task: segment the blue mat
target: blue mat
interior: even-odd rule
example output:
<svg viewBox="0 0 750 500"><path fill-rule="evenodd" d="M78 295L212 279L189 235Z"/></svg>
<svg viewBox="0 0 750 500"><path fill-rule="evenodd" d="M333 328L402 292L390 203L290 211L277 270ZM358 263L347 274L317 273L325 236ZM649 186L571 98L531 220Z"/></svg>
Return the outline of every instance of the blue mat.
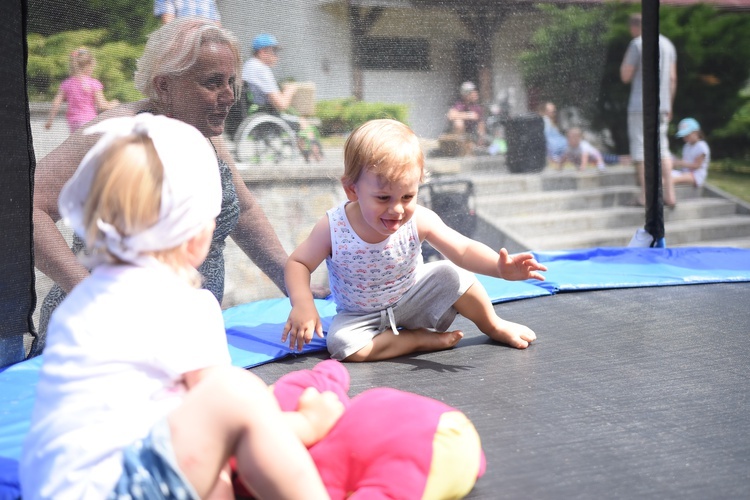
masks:
<svg viewBox="0 0 750 500"><path fill-rule="evenodd" d="M546 281L509 282L484 276L479 277L493 303L497 303L574 291L616 288L750 281L750 250L731 248L698 247L694 248L597 248L584 250L557 252L534 252L535 258L547 266ZM223 312L229 348L233 365L248 368L297 354L280 342L281 333L291 307L287 299L272 299L236 306ZM23 438L28 429L41 361L39 357L15 365L0 371L0 499L18 498L17 461L20 455ZM335 306L331 300L315 300L326 331L335 312ZM301 352L306 353L325 350L325 340L317 338Z"/></svg>
<svg viewBox="0 0 750 500"><path fill-rule="evenodd" d="M325 340L315 336L310 344L306 345L301 353L289 351L288 345L280 342L281 334L291 309L288 299L269 299L236 306L224 311L224 319L230 355L235 366L248 368L288 356L326 350ZM326 332L335 313L335 304L330 300L316 299L315 303Z"/></svg>

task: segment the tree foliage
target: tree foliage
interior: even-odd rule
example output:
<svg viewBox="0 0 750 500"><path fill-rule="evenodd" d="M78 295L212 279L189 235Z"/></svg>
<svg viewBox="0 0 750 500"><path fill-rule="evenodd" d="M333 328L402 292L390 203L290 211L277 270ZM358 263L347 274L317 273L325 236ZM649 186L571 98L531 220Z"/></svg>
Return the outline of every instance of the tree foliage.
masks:
<svg viewBox="0 0 750 500"><path fill-rule="evenodd" d="M85 46L93 51L97 62L93 76L103 82L106 98L116 98L124 102L140 99L142 95L134 88L133 79L136 59L141 55L148 34L158 26L158 20L152 15L153 0L29 0L27 29L28 59L27 68L29 97L33 100L51 100L61 81L69 75L69 55L77 47Z"/></svg>
<svg viewBox="0 0 750 500"><path fill-rule="evenodd" d="M522 54L520 59L522 70L526 85L538 93L537 98L542 101L552 100L560 106L574 105L589 116L595 111L597 91L600 86L605 60L601 47L604 43L603 37L607 26L607 9L584 9L575 6L561 9L548 5L540 5L539 9L554 21L535 33L532 38L533 49Z"/></svg>
<svg viewBox="0 0 750 500"><path fill-rule="evenodd" d="M627 21L629 14L640 9L636 4L607 3L595 9L549 6L540 7L550 21L533 36L531 48L522 55L523 76L527 86L541 100L551 100L561 108L569 106L578 108L593 129L609 129L618 153L628 153L626 116L629 87L619 80L619 67L630 39ZM660 11L660 32L672 40L677 50L678 86L673 113L676 121L690 115L700 122L718 156L743 154L750 151L747 138L750 133L750 95L742 92L750 75L750 13L720 12L704 3L687 7L661 6Z"/></svg>
<svg viewBox="0 0 750 500"><path fill-rule="evenodd" d="M673 40L678 51L678 90L673 113L677 119L691 116L697 119L708 134L709 142L716 157L750 155L750 121L745 118L750 110L750 94L743 92L750 76L750 13L722 13L707 5L698 5L687 9L663 8L662 29Z"/></svg>
<svg viewBox="0 0 750 500"><path fill-rule="evenodd" d="M146 36L158 26L158 21L153 14L153 0L28 0L27 32L47 36L62 32L102 28L107 30L107 41L125 41L136 44L145 43Z"/></svg>

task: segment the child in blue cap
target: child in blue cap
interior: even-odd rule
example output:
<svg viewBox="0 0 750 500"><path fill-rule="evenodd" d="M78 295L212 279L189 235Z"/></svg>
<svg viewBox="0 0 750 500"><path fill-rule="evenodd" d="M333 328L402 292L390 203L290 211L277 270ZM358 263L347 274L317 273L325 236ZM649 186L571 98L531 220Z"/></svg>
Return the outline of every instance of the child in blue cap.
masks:
<svg viewBox="0 0 750 500"><path fill-rule="evenodd" d="M682 158L674 160L674 167L672 173L675 184L690 184L696 187L700 187L704 184L707 177L710 160L710 149L705 140L698 121L693 118L685 118L679 122L678 129L676 137L683 139L685 143L683 147Z"/></svg>

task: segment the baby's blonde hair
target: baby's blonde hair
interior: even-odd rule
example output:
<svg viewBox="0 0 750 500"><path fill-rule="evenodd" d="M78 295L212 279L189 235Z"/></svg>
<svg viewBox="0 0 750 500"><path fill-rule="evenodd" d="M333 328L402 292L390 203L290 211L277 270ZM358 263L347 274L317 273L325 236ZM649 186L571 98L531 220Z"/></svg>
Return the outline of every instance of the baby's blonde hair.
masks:
<svg viewBox="0 0 750 500"><path fill-rule="evenodd" d="M141 135L132 135L114 141L101 155L84 209L85 240L89 251L97 261L120 262L122 261L108 251L105 246L95 244L106 237L98 225L99 221L112 225L123 238L147 229L158 221L161 208L161 197L164 174L164 168L152 141L149 137ZM185 257L184 243L173 248L148 253L169 266L195 286L199 286L201 279L197 271L188 264Z"/></svg>
<svg viewBox="0 0 750 500"><path fill-rule="evenodd" d="M345 172L341 179L343 184L352 184L357 182L362 172L367 170L380 177L391 180L397 180L410 173L414 167L418 167L420 175L420 182L424 181L424 155L416 135L409 127L398 121L391 119L377 119L366 122L353 131L346 141L344 147L344 154Z"/></svg>
<svg viewBox="0 0 750 500"><path fill-rule="evenodd" d="M71 75L77 75L89 68L94 66L96 61L91 50L84 47L79 47L71 52L69 59L69 70Z"/></svg>

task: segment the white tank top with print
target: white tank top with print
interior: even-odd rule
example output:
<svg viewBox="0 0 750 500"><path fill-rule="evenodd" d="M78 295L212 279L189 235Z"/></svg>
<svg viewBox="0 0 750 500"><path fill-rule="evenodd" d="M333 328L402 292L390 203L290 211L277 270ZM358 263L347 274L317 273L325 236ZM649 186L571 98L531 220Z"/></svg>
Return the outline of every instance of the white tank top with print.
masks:
<svg viewBox="0 0 750 500"><path fill-rule="evenodd" d="M345 207L348 201L327 212L330 227L332 254L326 259L329 275L330 288L338 311L361 312L365 313L379 311L394 305L414 285L417 266L422 264L421 248L415 218L413 218L395 233L379 243L371 244L364 241L355 233L346 216Z"/></svg>

